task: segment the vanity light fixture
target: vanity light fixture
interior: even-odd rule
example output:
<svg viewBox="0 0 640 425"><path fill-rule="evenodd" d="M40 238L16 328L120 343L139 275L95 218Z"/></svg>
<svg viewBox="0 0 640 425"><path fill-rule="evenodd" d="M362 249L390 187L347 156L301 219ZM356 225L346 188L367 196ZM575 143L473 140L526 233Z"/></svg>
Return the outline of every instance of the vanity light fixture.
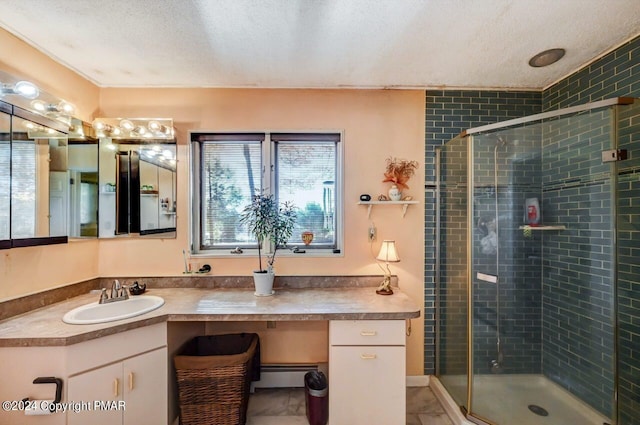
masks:
<svg viewBox="0 0 640 425"><path fill-rule="evenodd" d="M394 240L383 240L379 253L376 259L380 261L384 261L386 266L386 270L379 265L385 273L384 278L376 292L378 295L390 295L394 293L390 286L391 280L391 272L389 266L389 262L399 262L400 260L399 256L398 256Z"/></svg>
<svg viewBox="0 0 640 425"><path fill-rule="evenodd" d="M144 140L148 141L155 140L174 140L173 119L161 118L148 119L146 118L96 118L92 124L97 133L97 137L108 137L122 139Z"/></svg>
<svg viewBox="0 0 640 425"><path fill-rule="evenodd" d="M31 82L4 72L0 70L0 97L3 101L26 110L59 122L67 126L71 127L72 116L75 112L75 107L70 103L50 93L39 89L37 85Z"/></svg>

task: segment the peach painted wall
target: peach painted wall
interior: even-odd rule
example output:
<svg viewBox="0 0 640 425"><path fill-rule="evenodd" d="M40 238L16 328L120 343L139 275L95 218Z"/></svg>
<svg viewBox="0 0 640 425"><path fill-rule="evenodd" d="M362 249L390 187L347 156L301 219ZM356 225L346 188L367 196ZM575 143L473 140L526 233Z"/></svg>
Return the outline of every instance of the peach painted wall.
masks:
<svg viewBox="0 0 640 425"><path fill-rule="evenodd" d="M382 274L373 260L367 237L368 222L366 208L356 204L361 193L377 194L386 193L389 185L381 182L387 156L393 156L417 160L422 165L410 182L409 194L421 203L410 206L404 219L399 206L374 207L371 218L378 229L378 240L372 245L376 254L382 239L395 239L402 262L392 265L393 272L398 275L400 287L422 308L424 288L424 204L424 91L370 90L207 89L124 89L106 88L101 90L100 117L169 117L174 119L178 140L178 234L175 240L100 240L99 275L104 276L143 275L180 275L183 268L182 250L188 248L188 131L193 130L245 131L282 130L344 130L344 195L345 235L344 256L332 258L279 257L276 262L276 273L286 275L343 275ZM255 268L256 258L198 258L199 265L208 262L216 275L248 275ZM408 375L421 375L423 368L423 319L412 320L413 333L408 340Z"/></svg>
<svg viewBox="0 0 640 425"><path fill-rule="evenodd" d="M0 301L9 299L97 277L98 267L98 242L89 240L61 245L0 250ZM0 29L0 49L3 53L0 63L0 70L9 74L32 81L45 91L73 103L77 107L77 117L90 121L99 104L99 88L69 69L56 62L4 30Z"/></svg>

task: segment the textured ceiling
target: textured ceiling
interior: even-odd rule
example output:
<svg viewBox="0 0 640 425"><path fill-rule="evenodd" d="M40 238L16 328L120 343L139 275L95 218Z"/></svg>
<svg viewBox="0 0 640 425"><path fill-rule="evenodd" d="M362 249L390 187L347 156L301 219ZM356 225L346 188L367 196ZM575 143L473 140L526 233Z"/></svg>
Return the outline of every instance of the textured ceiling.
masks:
<svg viewBox="0 0 640 425"><path fill-rule="evenodd" d="M640 33L640 0L0 0L0 25L7 30L100 86L173 87L315 87L485 88L541 89L564 77L614 47ZM567 54L560 62L545 68L528 67L529 58L540 51L556 47L566 48Z"/></svg>

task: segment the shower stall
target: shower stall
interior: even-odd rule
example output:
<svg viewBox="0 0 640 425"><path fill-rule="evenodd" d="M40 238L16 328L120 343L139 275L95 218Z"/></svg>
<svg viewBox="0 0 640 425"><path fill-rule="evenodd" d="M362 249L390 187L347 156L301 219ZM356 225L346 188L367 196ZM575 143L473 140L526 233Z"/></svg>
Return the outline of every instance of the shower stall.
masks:
<svg viewBox="0 0 640 425"><path fill-rule="evenodd" d="M640 358L638 354L638 310L640 294L630 295L640 279L637 262L640 254L640 99L617 98L467 130L437 150L437 260L436 280L437 326L435 391L471 422L505 425L640 424L637 388Z"/></svg>

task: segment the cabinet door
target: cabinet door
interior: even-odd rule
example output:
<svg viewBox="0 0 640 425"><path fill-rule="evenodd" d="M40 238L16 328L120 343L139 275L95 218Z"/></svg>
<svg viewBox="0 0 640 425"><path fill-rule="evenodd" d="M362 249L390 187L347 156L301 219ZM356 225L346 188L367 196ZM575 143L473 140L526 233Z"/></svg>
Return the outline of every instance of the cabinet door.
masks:
<svg viewBox="0 0 640 425"><path fill-rule="evenodd" d="M330 346L329 375L330 386L329 391L330 407L329 412L331 425L385 425L406 423L406 387L405 346Z"/></svg>
<svg viewBox="0 0 640 425"><path fill-rule="evenodd" d="M122 363L117 363L74 376L68 379L67 402L82 403L88 403L80 408L78 412L71 411L67 413L67 425L121 425L124 411L121 404L123 387L122 376Z"/></svg>
<svg viewBox="0 0 640 425"><path fill-rule="evenodd" d="M167 424L168 417L167 402L168 395L167 388L167 348L163 348L128 359L123 362L124 398L126 405L126 411L124 415L124 425L152 424L157 425Z"/></svg>

